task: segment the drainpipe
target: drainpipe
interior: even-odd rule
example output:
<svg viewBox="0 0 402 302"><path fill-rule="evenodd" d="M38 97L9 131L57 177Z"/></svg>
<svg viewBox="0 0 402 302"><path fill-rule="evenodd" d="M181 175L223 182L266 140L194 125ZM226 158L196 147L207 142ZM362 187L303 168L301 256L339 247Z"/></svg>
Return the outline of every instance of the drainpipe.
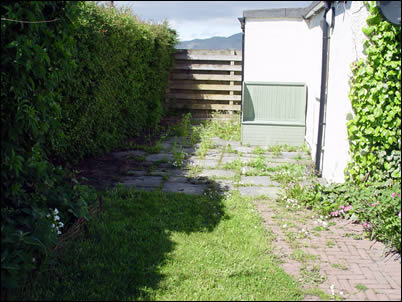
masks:
<svg viewBox="0 0 402 302"><path fill-rule="evenodd" d="M328 61L328 42L329 38L328 31L328 24L326 20L326 16L328 12L331 8L331 1L325 1L325 12L323 16L323 36L322 59L321 86L320 99L319 121L318 130L318 135L316 152L315 169L316 174L318 177L322 177L321 164L322 143L324 120L324 114L325 106L327 98L327 83Z"/></svg>
<svg viewBox="0 0 402 302"><path fill-rule="evenodd" d="M238 18L238 20L239 20L242 32L242 65L241 84L241 96L243 99L243 92L244 74L244 67L245 55L244 57L245 49L245 18L246 17ZM242 108L243 100L241 100L241 112L242 112ZM241 115L242 118L242 113Z"/></svg>

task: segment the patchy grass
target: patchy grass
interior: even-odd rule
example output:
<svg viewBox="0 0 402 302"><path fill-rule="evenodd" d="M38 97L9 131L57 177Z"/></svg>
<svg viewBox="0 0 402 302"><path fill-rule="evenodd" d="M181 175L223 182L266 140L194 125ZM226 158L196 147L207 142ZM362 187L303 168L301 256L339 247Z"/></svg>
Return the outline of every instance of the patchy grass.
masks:
<svg viewBox="0 0 402 302"><path fill-rule="evenodd" d="M214 194L213 198L172 193L133 191L120 186L104 194L104 207L100 216L90 221L87 233L82 235L63 251L59 258L51 258L54 263L50 270L41 272L35 285L32 299L45 300L256 300L301 300L303 294L297 282L287 275L278 265L271 251L271 238L265 233L262 220L250 199L242 198L238 192L225 197Z"/></svg>

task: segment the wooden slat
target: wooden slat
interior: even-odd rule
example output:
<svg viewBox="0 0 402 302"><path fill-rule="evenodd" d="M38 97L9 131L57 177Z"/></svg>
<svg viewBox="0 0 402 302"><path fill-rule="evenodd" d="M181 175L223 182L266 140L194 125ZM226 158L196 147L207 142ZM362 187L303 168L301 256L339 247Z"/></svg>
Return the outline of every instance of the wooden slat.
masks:
<svg viewBox="0 0 402 302"><path fill-rule="evenodd" d="M230 110L239 111L241 107L240 105L236 105L216 104L195 104L191 103L187 104L183 103L178 103L177 105L176 103L176 108L200 109L211 110Z"/></svg>
<svg viewBox="0 0 402 302"><path fill-rule="evenodd" d="M241 91L241 86L239 85L232 85L234 86L229 85L225 85L205 84L190 84L177 82L173 82L170 86L170 88L175 89L199 90L206 90L227 91Z"/></svg>
<svg viewBox="0 0 402 302"><path fill-rule="evenodd" d="M242 61L242 56L240 55L213 55L185 54L175 54L175 59L188 60L195 60L214 61Z"/></svg>
<svg viewBox="0 0 402 302"><path fill-rule="evenodd" d="M226 100L230 101L231 100L236 101L240 101L242 96L238 95L227 95L211 94L193 93L195 94L181 93L169 93L168 96L169 99L175 98L177 99L181 99L202 100L220 100L224 101Z"/></svg>
<svg viewBox="0 0 402 302"><path fill-rule="evenodd" d="M178 70L208 70L227 71L241 71L242 67L241 65L226 65L206 64L197 64L187 63L185 64L175 64L173 68L173 69Z"/></svg>
<svg viewBox="0 0 402 302"><path fill-rule="evenodd" d="M228 75L198 74L178 73L173 73L172 75L172 79L177 80L205 80L224 81L241 81L241 75Z"/></svg>

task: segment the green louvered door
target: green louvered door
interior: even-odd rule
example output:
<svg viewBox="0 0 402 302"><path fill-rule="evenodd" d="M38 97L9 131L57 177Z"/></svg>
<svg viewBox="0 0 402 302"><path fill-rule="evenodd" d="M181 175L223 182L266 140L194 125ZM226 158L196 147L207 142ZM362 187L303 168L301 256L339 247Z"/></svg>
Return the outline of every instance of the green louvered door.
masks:
<svg viewBox="0 0 402 302"><path fill-rule="evenodd" d="M286 144L292 146L297 146L302 145L304 141L305 131L306 98L306 85L303 83L282 83L260 82L243 82L242 113L242 144L259 145L261 146L268 145Z"/></svg>

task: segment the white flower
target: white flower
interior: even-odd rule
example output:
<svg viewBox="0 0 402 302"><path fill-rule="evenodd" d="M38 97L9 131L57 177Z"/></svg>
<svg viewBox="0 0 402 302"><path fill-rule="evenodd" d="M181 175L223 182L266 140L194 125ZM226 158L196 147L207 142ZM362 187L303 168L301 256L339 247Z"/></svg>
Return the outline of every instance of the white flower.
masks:
<svg viewBox="0 0 402 302"><path fill-rule="evenodd" d="M289 205L286 205L286 208L289 208Z"/></svg>
<svg viewBox="0 0 402 302"><path fill-rule="evenodd" d="M59 231L57 232L59 236L62 232L60 231Z"/></svg>
<svg viewBox="0 0 402 302"><path fill-rule="evenodd" d="M324 216L320 215L320 219L323 219L323 217Z"/></svg>
<svg viewBox="0 0 402 302"><path fill-rule="evenodd" d="M50 216L50 214L47 214L46 217L49 218Z"/></svg>
<svg viewBox="0 0 402 302"><path fill-rule="evenodd" d="M328 216L325 216L325 219L328 219Z"/></svg>
<svg viewBox="0 0 402 302"><path fill-rule="evenodd" d="M313 214L312 218L313 220L315 216Z"/></svg>
<svg viewBox="0 0 402 302"><path fill-rule="evenodd" d="M60 218L58 215L57 215L54 217L56 221L61 219Z"/></svg>
<svg viewBox="0 0 402 302"><path fill-rule="evenodd" d="M314 221L314 224L318 224L318 222L316 221Z"/></svg>
<svg viewBox="0 0 402 302"><path fill-rule="evenodd" d="M57 208L54 209L54 214L56 214L56 216L59 212Z"/></svg>
<svg viewBox="0 0 402 302"><path fill-rule="evenodd" d="M343 292L343 291L340 291L339 293L342 297L344 293Z"/></svg>
<svg viewBox="0 0 402 302"><path fill-rule="evenodd" d="M55 228L55 224L52 224L52 228Z"/></svg>
<svg viewBox="0 0 402 302"><path fill-rule="evenodd" d="M308 232L306 230L305 235L308 235Z"/></svg>
<svg viewBox="0 0 402 302"><path fill-rule="evenodd" d="M59 227L63 227L65 225L61 222L59 222Z"/></svg>
<svg viewBox="0 0 402 302"><path fill-rule="evenodd" d="M34 256L32 259L32 262L36 262L36 260Z"/></svg>
<svg viewBox="0 0 402 302"><path fill-rule="evenodd" d="M283 228L286 228L287 226L287 224L283 224Z"/></svg>
<svg viewBox="0 0 402 302"><path fill-rule="evenodd" d="M305 232L305 229L303 227L301 231L304 232Z"/></svg>

